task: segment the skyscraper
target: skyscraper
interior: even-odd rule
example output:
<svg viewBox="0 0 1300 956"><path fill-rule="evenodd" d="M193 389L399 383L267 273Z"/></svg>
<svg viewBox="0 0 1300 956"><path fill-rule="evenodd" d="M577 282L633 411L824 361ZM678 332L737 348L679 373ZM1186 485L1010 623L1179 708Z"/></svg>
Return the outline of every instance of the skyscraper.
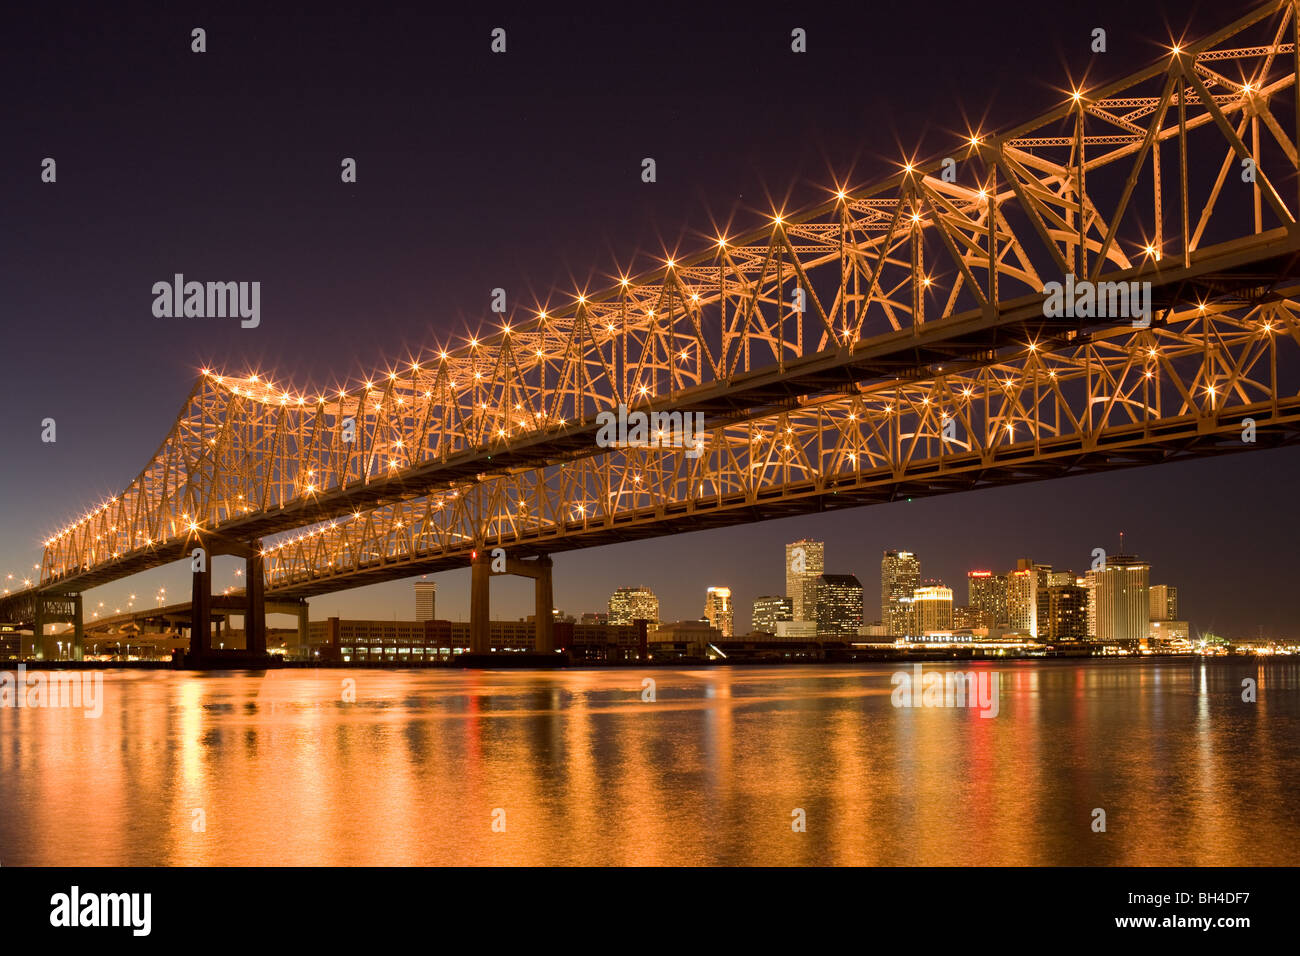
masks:
<svg viewBox="0 0 1300 956"><path fill-rule="evenodd" d="M989 624L1005 624L1008 620L1008 576L987 571L969 571L968 576L968 605L990 616Z"/></svg>
<svg viewBox="0 0 1300 956"><path fill-rule="evenodd" d="M855 575L821 574L814 583L817 629L818 635L833 636L856 636L862 623L864 592L861 584Z"/></svg>
<svg viewBox="0 0 1300 956"><path fill-rule="evenodd" d="M1039 637L1039 616L1046 618L1047 591L1052 574L1052 566L1036 564L1031 559L1019 559L1016 570L1008 575L1008 622L1012 630Z"/></svg>
<svg viewBox="0 0 1300 956"><path fill-rule="evenodd" d="M881 619L887 635L898 636L908 634L912 628L911 613L912 597L920 582L920 560L913 552L890 550L885 550L881 567Z"/></svg>
<svg viewBox="0 0 1300 956"><path fill-rule="evenodd" d="M1099 641L1122 642L1137 642L1147 637L1149 630L1150 599L1148 582L1150 565L1134 555L1121 554L1107 557L1104 568L1093 573L1096 608L1096 637Z"/></svg>
<svg viewBox="0 0 1300 956"><path fill-rule="evenodd" d="M648 587L623 587L617 589L610 598L608 604L608 620L611 625L630 625L636 620L648 620L653 627L659 623L659 603L657 598Z"/></svg>
<svg viewBox="0 0 1300 956"><path fill-rule="evenodd" d="M791 599L792 621L809 621L816 620L815 604L809 592L812 586L824 570L824 542L802 539L785 545L786 595Z"/></svg>
<svg viewBox="0 0 1300 956"><path fill-rule="evenodd" d="M706 594L705 615L710 625L717 629L723 638L731 638L734 634L734 610L732 606L731 591L728 587L709 587Z"/></svg>
<svg viewBox="0 0 1300 956"><path fill-rule="evenodd" d="M436 605L436 581L418 581L414 583L415 603L415 617L417 621L430 621L435 619Z"/></svg>
<svg viewBox="0 0 1300 956"><path fill-rule="evenodd" d="M1151 585L1149 589L1149 619L1153 621L1174 620L1178 619L1178 599L1176 587L1167 585Z"/></svg>
<svg viewBox="0 0 1300 956"><path fill-rule="evenodd" d="M1088 590L1084 586L1073 583L1054 585L1047 589L1046 612L1043 619L1039 621L1039 634L1042 640L1063 641L1082 641L1088 637Z"/></svg>
<svg viewBox="0 0 1300 956"><path fill-rule="evenodd" d="M1031 568L1019 567L1008 574L1008 593L1007 602L1008 624L1013 631L1026 634L1033 634L1036 618L1036 576Z"/></svg>
<svg viewBox="0 0 1300 956"><path fill-rule="evenodd" d="M1087 593L1087 634L1090 639L1095 639L1097 631L1096 594L1097 572L1089 569L1080 580Z"/></svg>
<svg viewBox="0 0 1300 956"><path fill-rule="evenodd" d="M930 585L914 590L912 606L915 621L915 630L918 636L938 631L948 631L952 629L953 592L950 588L940 585Z"/></svg>
<svg viewBox="0 0 1300 956"><path fill-rule="evenodd" d="M792 603L790 597L778 596L760 596L753 601L751 624L753 630L771 634L777 634L777 622L793 622Z"/></svg>

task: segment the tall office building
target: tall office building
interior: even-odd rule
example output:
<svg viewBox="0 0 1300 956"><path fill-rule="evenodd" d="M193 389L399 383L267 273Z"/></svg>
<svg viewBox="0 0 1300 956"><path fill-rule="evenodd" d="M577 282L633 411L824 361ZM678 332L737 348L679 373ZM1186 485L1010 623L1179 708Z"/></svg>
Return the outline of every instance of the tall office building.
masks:
<svg viewBox="0 0 1300 956"><path fill-rule="evenodd" d="M734 634L734 610L732 606L731 591L728 587L709 587L706 594L705 617L711 626L717 629L723 638L731 638Z"/></svg>
<svg viewBox="0 0 1300 956"><path fill-rule="evenodd" d="M1119 642L1137 642L1147 637L1149 632L1150 595L1148 582L1150 565L1134 555L1119 554L1107 557L1104 569L1093 573L1096 608L1096 637L1098 641Z"/></svg>
<svg viewBox="0 0 1300 956"><path fill-rule="evenodd" d="M608 604L608 620L610 625L632 625L636 619L649 621L652 627L659 623L659 603L657 598L648 587L623 587L616 590L610 598Z"/></svg>
<svg viewBox="0 0 1300 956"><path fill-rule="evenodd" d="M864 592L861 584L855 575L821 574L814 584L817 630L820 636L856 636L862 623L864 600Z"/></svg>
<svg viewBox="0 0 1300 956"><path fill-rule="evenodd" d="M913 626L912 613L912 597L920 582L920 560L913 552L888 550L884 554L881 567L881 619L887 635L898 636L909 634Z"/></svg>
<svg viewBox="0 0 1300 956"><path fill-rule="evenodd" d="M816 621L815 603L810 592L817 579L824 571L824 542L802 539L785 545L786 595L791 599L792 621Z"/></svg>
<svg viewBox="0 0 1300 956"><path fill-rule="evenodd" d="M950 588L940 585L932 585L915 589L913 596L912 608L915 621L915 631L919 636L938 631L948 631L952 629L953 615L953 593Z"/></svg>
<svg viewBox="0 0 1300 956"><path fill-rule="evenodd" d="M414 586L417 621L430 621L435 620L436 602L436 582L430 581L416 581Z"/></svg>
<svg viewBox="0 0 1300 956"><path fill-rule="evenodd" d="M982 612L989 618L989 625L1008 623L1008 576L987 571L969 571L968 576L968 605Z"/></svg>
<svg viewBox="0 0 1300 956"><path fill-rule="evenodd" d="M1095 639L1097 632L1097 572L1090 570L1084 574L1082 582L1087 592L1087 634L1090 639Z"/></svg>
<svg viewBox="0 0 1300 956"><path fill-rule="evenodd" d="M1039 622L1039 634L1042 640L1063 641L1085 641L1088 636L1088 588L1072 582L1050 586L1046 591L1045 614Z"/></svg>
<svg viewBox="0 0 1300 956"><path fill-rule="evenodd" d="M1036 616L1036 577L1032 569L1020 567L1008 574L1008 626L1015 632L1029 634L1033 633Z"/></svg>
<svg viewBox="0 0 1300 956"><path fill-rule="evenodd" d="M790 622L794 620L792 610L792 602L789 597L779 596L760 596L753 601L751 624L752 630L772 634L777 634L777 623L782 622Z"/></svg>
<svg viewBox="0 0 1300 956"><path fill-rule="evenodd" d="M1046 616L1047 610L1045 605L1052 569L1050 565L1039 565L1028 559L1020 559L1017 563L1017 568L1008 575L1008 623L1012 630L1039 637L1039 616Z"/></svg>
<svg viewBox="0 0 1300 956"><path fill-rule="evenodd" d="M1178 600L1176 587L1167 585L1151 585L1149 589L1149 619L1153 621L1178 620Z"/></svg>

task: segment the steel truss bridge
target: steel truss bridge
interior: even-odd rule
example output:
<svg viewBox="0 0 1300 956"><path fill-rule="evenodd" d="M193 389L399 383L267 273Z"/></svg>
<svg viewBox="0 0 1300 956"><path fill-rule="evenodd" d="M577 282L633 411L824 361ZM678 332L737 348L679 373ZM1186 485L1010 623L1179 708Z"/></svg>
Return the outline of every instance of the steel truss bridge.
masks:
<svg viewBox="0 0 1300 956"><path fill-rule="evenodd" d="M88 509L45 540L39 583L0 600L0 619L31 620L26 608L188 557L196 546L248 560L251 609L270 596L289 600L471 563L475 649L487 650L487 551L506 548L515 572L538 579L538 607L548 606L552 552L895 499L1293 443L1300 434L1300 194L1297 0L1273 0L1200 41L1172 43L1150 67L1102 87L1067 91L1060 106L1010 131L970 130L947 157L910 161L870 186L836 188L816 207L773 214L747 234L714 236L703 250L562 298L563 304L513 314L456 348L438 348L345 389L304 391L259 375L202 370L172 429L143 470L121 493ZM610 447L597 442L601 413L617 409L702 414L707 434L698 458L671 447ZM1047 306L1051 284L1093 283L1109 307L1059 315ZM1150 316L1115 315L1130 282L1149 290ZM195 575L195 634L208 633L206 584ZM539 613L539 648L548 648L549 628Z"/></svg>

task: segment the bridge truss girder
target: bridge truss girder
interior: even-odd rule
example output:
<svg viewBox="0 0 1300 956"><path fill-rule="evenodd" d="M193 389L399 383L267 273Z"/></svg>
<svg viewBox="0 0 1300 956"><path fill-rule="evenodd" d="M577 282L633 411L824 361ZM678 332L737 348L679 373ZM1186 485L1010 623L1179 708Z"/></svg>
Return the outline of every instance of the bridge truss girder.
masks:
<svg viewBox="0 0 1300 956"><path fill-rule="evenodd" d="M1116 328L1086 336L1057 352L1027 347L1016 358L981 367L941 372L927 379L860 385L853 394L810 399L795 409L709 431L703 453L693 460L677 448L613 448L598 456L458 485L446 493L363 512L301 531L267 546L267 593L298 597L469 565L472 553L499 547L517 557L920 496L1160 462L1201 455L1275 447L1300 440L1300 291L1299 287L1254 302L1184 306L1148 329Z"/></svg>

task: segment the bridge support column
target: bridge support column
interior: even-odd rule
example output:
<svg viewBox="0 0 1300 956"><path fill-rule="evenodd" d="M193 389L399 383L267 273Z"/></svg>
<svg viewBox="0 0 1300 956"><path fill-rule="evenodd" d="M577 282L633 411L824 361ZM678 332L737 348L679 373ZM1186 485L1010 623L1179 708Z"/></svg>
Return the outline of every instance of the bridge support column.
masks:
<svg viewBox="0 0 1300 956"><path fill-rule="evenodd" d="M300 603L297 614L297 638L298 646L296 650L296 656L307 656L309 652L309 605L305 600Z"/></svg>
<svg viewBox="0 0 1300 956"><path fill-rule="evenodd" d="M33 658L37 660L45 660L45 651L44 647L45 611L44 599L41 595L37 594L34 599L33 626Z"/></svg>
<svg viewBox="0 0 1300 956"><path fill-rule="evenodd" d="M194 663L200 663L210 656L211 642L211 565L209 560L204 562L204 570L192 572L190 655Z"/></svg>
<svg viewBox="0 0 1300 956"><path fill-rule="evenodd" d="M263 559L260 549L260 541L253 544L254 551L245 559L245 572L248 604L245 616L246 651L250 653L266 654L265 584L264 580Z"/></svg>
<svg viewBox="0 0 1300 956"><path fill-rule="evenodd" d="M83 603L82 595L78 593L72 596L73 605L72 610L73 638L71 656L73 660L79 661L84 659L84 636Z"/></svg>
<svg viewBox="0 0 1300 956"><path fill-rule="evenodd" d="M535 590L535 651L539 653L553 653L555 649L553 602L552 567L553 563L551 557L543 555L528 563L536 565Z"/></svg>
<svg viewBox="0 0 1300 956"><path fill-rule="evenodd" d="M491 568L489 555L477 550L473 555L471 565L470 632L470 651L474 654L490 654L490 582Z"/></svg>

